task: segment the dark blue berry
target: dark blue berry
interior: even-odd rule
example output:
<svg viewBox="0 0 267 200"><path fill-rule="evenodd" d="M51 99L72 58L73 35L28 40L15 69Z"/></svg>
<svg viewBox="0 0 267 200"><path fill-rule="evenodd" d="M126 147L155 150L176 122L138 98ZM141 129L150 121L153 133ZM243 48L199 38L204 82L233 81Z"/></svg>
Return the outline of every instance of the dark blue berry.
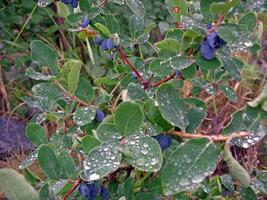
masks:
<svg viewBox="0 0 267 200"><path fill-rule="evenodd" d="M107 46L109 50L113 49L115 47L113 39L112 40L111 38L107 40Z"/></svg>
<svg viewBox="0 0 267 200"><path fill-rule="evenodd" d="M212 24L208 24L206 27L207 30L210 30L212 28Z"/></svg>
<svg viewBox="0 0 267 200"><path fill-rule="evenodd" d="M209 60L213 59L215 56L216 49L211 47L208 42L207 40L204 40L201 45L200 51L202 56L206 59Z"/></svg>
<svg viewBox="0 0 267 200"><path fill-rule="evenodd" d="M97 45L101 45L104 40L104 39L98 36L97 37L96 35L95 42Z"/></svg>
<svg viewBox="0 0 267 200"><path fill-rule="evenodd" d="M96 119L98 122L102 122L105 117L105 115L103 111L99 109L97 109L96 112Z"/></svg>
<svg viewBox="0 0 267 200"><path fill-rule="evenodd" d="M91 197L95 197L99 194L101 189L100 185L96 184L93 184L90 194L91 194Z"/></svg>
<svg viewBox="0 0 267 200"><path fill-rule="evenodd" d="M104 50L108 50L107 41L108 40L103 40L102 44L101 45L101 49Z"/></svg>
<svg viewBox="0 0 267 200"><path fill-rule="evenodd" d="M61 1L65 4L69 4L73 1L71 0L63 0Z"/></svg>
<svg viewBox="0 0 267 200"><path fill-rule="evenodd" d="M180 70L176 70L176 76L175 74L176 78L181 78L182 76L182 74Z"/></svg>
<svg viewBox="0 0 267 200"><path fill-rule="evenodd" d="M103 186L101 186L100 197L101 195L102 200L108 200L109 198L109 191L107 190L108 189Z"/></svg>
<svg viewBox="0 0 267 200"><path fill-rule="evenodd" d="M137 78L137 74L134 72L131 73L131 78L137 79L135 78Z"/></svg>
<svg viewBox="0 0 267 200"><path fill-rule="evenodd" d="M155 137L155 138L159 144L162 150L164 150L170 147L172 143L172 137L169 135L160 134Z"/></svg>
<svg viewBox="0 0 267 200"><path fill-rule="evenodd" d="M210 47L215 48L217 49L226 44L226 42L222 39L220 38L216 32L214 32L210 33L207 37L207 40Z"/></svg>
<svg viewBox="0 0 267 200"><path fill-rule="evenodd" d="M89 196L90 196L90 189L88 188L88 184L82 183L81 185L80 183L79 191L81 195L82 196L86 198Z"/></svg>
<svg viewBox="0 0 267 200"><path fill-rule="evenodd" d="M73 8L77 8L78 6L78 0L72 0L71 3L71 5Z"/></svg>
<svg viewBox="0 0 267 200"><path fill-rule="evenodd" d="M80 27L85 28L89 25L90 21L90 19L88 18L86 18L81 22Z"/></svg>

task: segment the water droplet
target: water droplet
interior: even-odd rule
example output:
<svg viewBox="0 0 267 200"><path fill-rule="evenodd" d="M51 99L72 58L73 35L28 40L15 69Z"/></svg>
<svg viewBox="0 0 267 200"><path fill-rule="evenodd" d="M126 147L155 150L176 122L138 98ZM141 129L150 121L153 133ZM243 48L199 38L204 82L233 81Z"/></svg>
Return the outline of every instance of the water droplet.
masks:
<svg viewBox="0 0 267 200"><path fill-rule="evenodd" d="M243 142L242 145L243 148L249 148L250 145L246 142Z"/></svg>
<svg viewBox="0 0 267 200"><path fill-rule="evenodd" d="M100 178L100 175L96 173L92 174L89 176L89 181L91 181L96 180Z"/></svg>

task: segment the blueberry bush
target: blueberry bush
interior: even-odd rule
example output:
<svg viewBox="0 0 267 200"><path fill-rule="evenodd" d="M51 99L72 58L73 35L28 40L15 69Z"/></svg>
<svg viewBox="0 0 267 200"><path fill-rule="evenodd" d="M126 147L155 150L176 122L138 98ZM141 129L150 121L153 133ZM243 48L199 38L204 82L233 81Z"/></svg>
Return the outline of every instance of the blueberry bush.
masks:
<svg viewBox="0 0 267 200"><path fill-rule="evenodd" d="M263 198L267 193L267 181L266 166L261 166L250 157L246 160L239 156L249 152L262 141L266 133L267 101L266 69L258 66L255 62L260 55L262 36L266 24L264 24L266 3L262 0L157 0L39 0L28 5L32 10L17 37L11 37L7 26L4 37L11 41L12 47L28 49L29 53L24 63L27 79L31 84L31 91L20 96L20 100L37 111L30 120L25 131L28 139L36 148L20 166L24 176L11 169L0 169L0 187L9 199L34 200L76 199L131 200L222 199L238 199L251 200ZM32 32L30 37L21 36L32 20L38 29ZM29 167L36 162L43 176L38 176ZM0 12L0 16L6 17L8 13ZM39 16L39 20L34 19L35 15ZM20 37L25 37L23 44ZM9 4L3 0L2 5ZM22 6L28 2L21 1Z"/></svg>

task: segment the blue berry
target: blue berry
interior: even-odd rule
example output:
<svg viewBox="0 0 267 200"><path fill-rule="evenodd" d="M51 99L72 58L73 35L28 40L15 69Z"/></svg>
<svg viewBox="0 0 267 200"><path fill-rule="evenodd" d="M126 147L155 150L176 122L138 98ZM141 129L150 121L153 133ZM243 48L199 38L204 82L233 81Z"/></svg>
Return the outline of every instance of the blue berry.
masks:
<svg viewBox="0 0 267 200"><path fill-rule="evenodd" d="M109 191L107 190L108 189L102 186L101 187L100 195L102 199L103 200L108 200L109 198Z"/></svg>
<svg viewBox="0 0 267 200"><path fill-rule="evenodd" d="M101 49L104 50L108 50L107 41L108 40L103 40L102 44L101 45Z"/></svg>
<svg viewBox="0 0 267 200"><path fill-rule="evenodd" d="M91 194L91 197L95 197L99 194L101 189L100 185L96 184L93 184L90 194Z"/></svg>
<svg viewBox="0 0 267 200"><path fill-rule="evenodd" d="M137 78L137 74L134 72L131 73L131 78L137 79L135 78Z"/></svg>
<svg viewBox="0 0 267 200"><path fill-rule="evenodd" d="M172 143L172 137L169 135L160 134L155 137L155 138L159 144L162 150L164 150L170 147Z"/></svg>
<svg viewBox="0 0 267 200"><path fill-rule="evenodd" d="M101 45L104 40L104 39L99 36L97 36L96 35L95 42L97 45Z"/></svg>
<svg viewBox="0 0 267 200"><path fill-rule="evenodd" d="M71 3L71 5L73 8L77 8L78 6L78 0L72 0Z"/></svg>
<svg viewBox="0 0 267 200"><path fill-rule="evenodd" d="M81 21L80 27L85 28L89 25L90 21L90 19L86 17L82 22Z"/></svg>
<svg viewBox="0 0 267 200"><path fill-rule="evenodd" d="M204 40L201 45L200 51L202 55L205 59L210 60L214 58L215 56L216 49L211 47L210 45L209 47L209 44L207 40Z"/></svg>
<svg viewBox="0 0 267 200"><path fill-rule="evenodd" d="M212 24L208 24L206 27L207 30L210 30L212 28Z"/></svg>
<svg viewBox="0 0 267 200"><path fill-rule="evenodd" d="M113 49L115 46L113 41L114 40L110 38L110 39L107 40L107 46L109 50Z"/></svg>
<svg viewBox="0 0 267 200"><path fill-rule="evenodd" d="M98 122L102 122L105 117L105 115L103 111L99 109L97 109L96 112L96 119Z"/></svg>
<svg viewBox="0 0 267 200"><path fill-rule="evenodd" d="M73 1L71 0L63 0L61 1L65 4L69 4Z"/></svg>
<svg viewBox="0 0 267 200"><path fill-rule="evenodd" d="M176 70L176 76L175 74L176 78L181 78L182 76L182 74L180 70Z"/></svg>
<svg viewBox="0 0 267 200"><path fill-rule="evenodd" d="M90 196L90 189L88 188L88 184L82 183L81 185L80 183L79 191L81 195L82 196L86 198L89 196Z"/></svg>

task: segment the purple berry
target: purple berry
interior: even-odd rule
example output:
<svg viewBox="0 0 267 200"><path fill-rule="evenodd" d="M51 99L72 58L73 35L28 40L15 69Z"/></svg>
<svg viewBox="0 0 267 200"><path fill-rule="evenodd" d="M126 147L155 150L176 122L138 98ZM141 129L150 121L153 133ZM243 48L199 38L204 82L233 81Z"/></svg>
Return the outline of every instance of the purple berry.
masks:
<svg viewBox="0 0 267 200"><path fill-rule="evenodd" d="M100 185L96 184L93 184L90 194L91 194L91 197L96 197L99 193L101 189Z"/></svg>
<svg viewBox="0 0 267 200"><path fill-rule="evenodd" d="M65 4L69 4L73 1L71 0L63 0L61 1Z"/></svg>
<svg viewBox="0 0 267 200"><path fill-rule="evenodd" d="M83 183L81 185L80 183L79 191L81 195L82 196L86 198L90 195L90 189L89 189L87 184Z"/></svg>
<svg viewBox="0 0 267 200"><path fill-rule="evenodd" d="M207 30L210 30L212 28L212 24L208 24L206 27Z"/></svg>
<svg viewBox="0 0 267 200"><path fill-rule="evenodd" d="M210 33L207 37L207 40L210 47L218 49L219 48L223 45L227 44L226 43L223 39L220 38L216 32L214 32Z"/></svg>
<svg viewBox="0 0 267 200"><path fill-rule="evenodd" d="M109 198L109 191L107 190L108 189L102 186L101 187L100 195L102 199L103 200L108 200Z"/></svg>
<svg viewBox="0 0 267 200"><path fill-rule="evenodd" d="M96 112L96 119L98 122L102 122L105 117L105 115L103 111L99 109L97 109Z"/></svg>
<svg viewBox="0 0 267 200"><path fill-rule="evenodd" d="M114 40L110 38L110 39L107 40L107 46L109 50L113 49L115 46L113 41Z"/></svg>
<svg viewBox="0 0 267 200"><path fill-rule="evenodd" d="M172 143L172 137L169 135L160 134L155 137L155 138L159 144L162 150L164 150L170 147Z"/></svg>
<svg viewBox="0 0 267 200"><path fill-rule="evenodd" d="M182 77L182 74L180 70L176 70L176 75L175 75L177 79Z"/></svg>
<svg viewBox="0 0 267 200"><path fill-rule="evenodd" d="M90 21L90 19L86 17L82 22L81 21L80 27L85 28L89 25Z"/></svg>
<svg viewBox="0 0 267 200"><path fill-rule="evenodd" d="M214 58L215 56L216 49L209 46L209 44L207 40L204 40L201 45L200 51L202 55L205 59L210 60Z"/></svg>
<svg viewBox="0 0 267 200"><path fill-rule="evenodd" d="M103 40L102 44L101 45L101 49L104 50L108 50L107 41L108 40Z"/></svg>
<svg viewBox="0 0 267 200"><path fill-rule="evenodd" d="M78 0L72 0L71 3L71 5L73 8L77 8L78 6Z"/></svg>
<svg viewBox="0 0 267 200"><path fill-rule="evenodd" d="M104 39L99 36L97 36L96 35L95 42L97 45L101 45L104 40Z"/></svg>
<svg viewBox="0 0 267 200"><path fill-rule="evenodd" d="M137 74L134 72L131 73L131 78L137 79L135 78L137 78Z"/></svg>

